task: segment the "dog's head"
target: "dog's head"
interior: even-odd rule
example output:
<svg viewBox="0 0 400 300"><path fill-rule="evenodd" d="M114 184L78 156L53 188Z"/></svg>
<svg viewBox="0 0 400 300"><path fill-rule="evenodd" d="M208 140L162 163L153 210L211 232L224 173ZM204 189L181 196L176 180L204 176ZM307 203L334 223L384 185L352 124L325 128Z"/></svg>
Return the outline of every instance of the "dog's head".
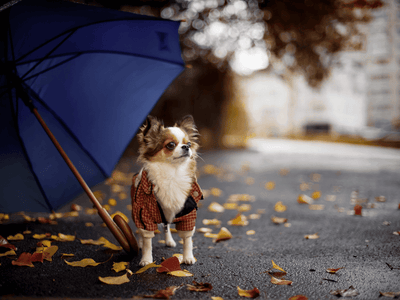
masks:
<svg viewBox="0 0 400 300"><path fill-rule="evenodd" d="M192 116L188 115L178 122L172 127L164 127L163 122L149 115L144 125L140 129L138 134L139 148L139 161L146 162L164 162L174 164L178 164L186 161L190 159L195 159L197 155L198 143L198 132Z"/></svg>

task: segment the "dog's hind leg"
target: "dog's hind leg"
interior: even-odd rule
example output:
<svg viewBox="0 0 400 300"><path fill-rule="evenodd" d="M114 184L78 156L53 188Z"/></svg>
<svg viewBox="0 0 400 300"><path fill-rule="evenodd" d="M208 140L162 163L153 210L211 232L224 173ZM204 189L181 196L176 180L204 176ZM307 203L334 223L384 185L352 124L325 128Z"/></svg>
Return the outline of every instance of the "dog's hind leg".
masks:
<svg viewBox="0 0 400 300"><path fill-rule="evenodd" d="M166 224L164 224L164 229L166 245L170 247L176 247L176 243L173 238L170 229L170 224L168 223Z"/></svg>

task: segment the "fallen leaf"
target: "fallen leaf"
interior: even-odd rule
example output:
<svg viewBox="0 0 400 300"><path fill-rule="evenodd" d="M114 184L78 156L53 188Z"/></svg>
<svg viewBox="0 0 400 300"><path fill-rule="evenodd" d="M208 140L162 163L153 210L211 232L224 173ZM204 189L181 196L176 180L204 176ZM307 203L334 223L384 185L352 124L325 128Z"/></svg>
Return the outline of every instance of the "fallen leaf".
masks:
<svg viewBox="0 0 400 300"><path fill-rule="evenodd" d="M275 182L273 181L269 181L271 182L267 182L265 185L265 189L269 190L273 190L275 187Z"/></svg>
<svg viewBox="0 0 400 300"><path fill-rule="evenodd" d="M303 190L303 192L308 190L310 189L310 185L308 183L304 182L302 182L299 187L302 192Z"/></svg>
<svg viewBox="0 0 400 300"><path fill-rule="evenodd" d="M116 215L117 215L121 216L127 224L128 222L129 224L129 218L123 213L119 211L116 212L111 215L112 220Z"/></svg>
<svg viewBox="0 0 400 300"><path fill-rule="evenodd" d="M313 198L315 200L320 198L321 196L321 191L314 191L311 196L311 198Z"/></svg>
<svg viewBox="0 0 400 300"><path fill-rule="evenodd" d="M384 196L378 196L374 198L376 199L375 200L378 202L386 202L386 197Z"/></svg>
<svg viewBox="0 0 400 300"><path fill-rule="evenodd" d="M34 266L32 262L32 254L30 253L23 252L18 258L17 260L13 260L12 263L12 265L23 266L35 267ZM38 259L35 256L34 260Z"/></svg>
<svg viewBox="0 0 400 300"><path fill-rule="evenodd" d="M214 212L221 213L225 211L225 208L223 206L216 202L212 202L209 206L208 209L209 211Z"/></svg>
<svg viewBox="0 0 400 300"><path fill-rule="evenodd" d="M326 197L326 201L328 201L332 202L336 200L336 195L327 195Z"/></svg>
<svg viewBox="0 0 400 300"><path fill-rule="evenodd" d="M316 204L310 204L309 207L310 210L323 210L325 206L324 205Z"/></svg>
<svg viewBox="0 0 400 300"><path fill-rule="evenodd" d="M58 233L58 236L52 235L51 237L53 240L65 242L66 241L73 241L75 240L75 236L71 235L67 235L60 233Z"/></svg>
<svg viewBox="0 0 400 300"><path fill-rule="evenodd" d="M205 232L204 237L216 239L218 236L218 234L214 233L206 233Z"/></svg>
<svg viewBox="0 0 400 300"><path fill-rule="evenodd" d="M308 297L307 297L303 295L295 295L297 296L293 296L288 299L289 300L308 300Z"/></svg>
<svg viewBox="0 0 400 300"><path fill-rule="evenodd" d="M165 288L167 289L157 291L157 293L152 295L143 295L144 298L148 298L163 299L168 299L176 293L174 292L182 286L171 286L169 287Z"/></svg>
<svg viewBox="0 0 400 300"><path fill-rule="evenodd" d="M108 204L111 206L116 206L117 205L117 201L113 198L111 198L108 200Z"/></svg>
<svg viewBox="0 0 400 300"><path fill-rule="evenodd" d="M261 217L261 215L259 214L250 214L248 217L248 219L252 219L253 220L262 218Z"/></svg>
<svg viewBox="0 0 400 300"><path fill-rule="evenodd" d="M221 190L218 188L211 188L210 192L212 193L210 194L216 197L220 197L222 194L222 190Z"/></svg>
<svg viewBox="0 0 400 300"><path fill-rule="evenodd" d="M254 235L256 232L253 230L248 230L246 233L246 235Z"/></svg>
<svg viewBox="0 0 400 300"><path fill-rule="evenodd" d="M118 273L118 272L122 271L126 269L129 263L127 262L114 262L113 265L112 270L113 270Z"/></svg>
<svg viewBox="0 0 400 300"><path fill-rule="evenodd" d="M316 234L305 235L304 238L307 239L318 239L319 237L318 233L314 233Z"/></svg>
<svg viewBox="0 0 400 300"><path fill-rule="evenodd" d="M275 263L273 260L271 260L272 264L273 265L271 269L275 269L282 272L286 274L287 273L284 269L280 267L276 264Z"/></svg>
<svg viewBox="0 0 400 300"><path fill-rule="evenodd" d="M357 205L354 206L354 215L362 216L362 208L363 208L362 206L357 204Z"/></svg>
<svg viewBox="0 0 400 300"><path fill-rule="evenodd" d="M110 285L120 285L131 281L129 280L128 276L128 273L125 274L120 276L114 277L98 277L99 280L103 283Z"/></svg>
<svg viewBox="0 0 400 300"><path fill-rule="evenodd" d="M177 270L175 271L171 271L166 273L169 275L170 275L178 277L189 277L193 276L193 274L186 270Z"/></svg>
<svg viewBox="0 0 400 300"><path fill-rule="evenodd" d="M2 247L15 250L17 249L14 245L9 243L4 237L0 236L0 247Z"/></svg>
<svg viewBox="0 0 400 300"><path fill-rule="evenodd" d="M155 264L155 262L154 262L152 263L151 263L145 266L138 270L135 274L139 274L142 273L151 268L158 268L162 266L160 265Z"/></svg>
<svg viewBox="0 0 400 300"><path fill-rule="evenodd" d="M212 285L209 283L199 283L195 281L192 281L193 285L187 284L188 290L192 291L201 292L206 292L212 290Z"/></svg>
<svg viewBox="0 0 400 300"><path fill-rule="evenodd" d="M311 204L313 203L313 199L310 197L304 194L300 194L298 197L297 202L301 204Z"/></svg>
<svg viewBox="0 0 400 300"><path fill-rule="evenodd" d="M94 224L90 222L86 222L85 225L87 227L93 227L94 225Z"/></svg>
<svg viewBox="0 0 400 300"><path fill-rule="evenodd" d="M230 239L232 238L232 235L227 228L223 227L220 230L216 239L215 242L217 242Z"/></svg>
<svg viewBox="0 0 400 300"><path fill-rule="evenodd" d="M255 201L255 197L248 194L231 194L227 200L227 202L239 202L237 201L250 202Z"/></svg>
<svg viewBox="0 0 400 300"><path fill-rule="evenodd" d="M216 219L203 219L203 221L202 221L204 225L220 225L221 223L221 221Z"/></svg>
<svg viewBox="0 0 400 300"><path fill-rule="evenodd" d="M157 270L158 273L167 272L177 271L181 271L180 263L178 258L176 256L172 256L161 263L161 268L160 266Z"/></svg>
<svg viewBox="0 0 400 300"><path fill-rule="evenodd" d="M319 182L321 178L321 174L315 173L314 173L310 175L311 180L314 182Z"/></svg>
<svg viewBox="0 0 400 300"><path fill-rule="evenodd" d="M400 231L394 231L393 233L394 235L398 235L399 236L400 235Z"/></svg>
<svg viewBox="0 0 400 300"><path fill-rule="evenodd" d="M332 274L334 274L341 269L343 269L343 267L339 268L335 268L337 269L331 268L329 268L325 271Z"/></svg>
<svg viewBox="0 0 400 300"><path fill-rule="evenodd" d="M212 229L211 228L207 228L203 227L198 229L195 231L202 233L208 233L212 232Z"/></svg>
<svg viewBox="0 0 400 300"><path fill-rule="evenodd" d="M213 297L212 295L211 299L214 300L223 300L223 298L221 297Z"/></svg>
<svg viewBox="0 0 400 300"><path fill-rule="evenodd" d="M96 266L103 263L104 262L99 262L99 263L90 258L86 258L84 259L79 261L69 262L65 260L63 261L69 265L75 267L83 267L92 266Z"/></svg>
<svg viewBox="0 0 400 300"><path fill-rule="evenodd" d="M252 177L247 177L245 181L247 185L253 185L255 183L255 179Z"/></svg>
<svg viewBox="0 0 400 300"><path fill-rule="evenodd" d="M351 286L347 289L339 290L331 290L330 293L332 295L344 297L351 297L356 296L359 294L353 286Z"/></svg>
<svg viewBox="0 0 400 300"><path fill-rule="evenodd" d="M44 259L51 262L52 261L52 257L58 250L58 246L52 245L54 246L44 247L44 249L40 252L36 252L38 253L42 253Z"/></svg>
<svg viewBox="0 0 400 300"><path fill-rule="evenodd" d="M234 210L238 208L238 204L234 202L230 202L232 203L224 203L223 207L226 209L230 210Z"/></svg>
<svg viewBox="0 0 400 300"><path fill-rule="evenodd" d="M35 239L44 239L48 237L48 235L46 234L34 234L32 237Z"/></svg>
<svg viewBox="0 0 400 300"><path fill-rule="evenodd" d="M88 245L86 244L91 245L103 245L104 243L104 241L99 239L100 240L86 239L87 240L80 239L81 244Z"/></svg>
<svg viewBox="0 0 400 300"><path fill-rule="evenodd" d="M8 235L7 240L16 240L14 241L24 240L24 236L23 235L19 233L19 234L14 235L16 236L9 236Z"/></svg>
<svg viewBox="0 0 400 300"><path fill-rule="evenodd" d="M0 213L0 224L9 220L9 216L8 214Z"/></svg>
<svg viewBox="0 0 400 300"><path fill-rule="evenodd" d="M282 224L287 222L287 218L284 218L272 216L271 219L272 222L276 224Z"/></svg>
<svg viewBox="0 0 400 300"><path fill-rule="evenodd" d="M280 201L279 201L275 204L274 209L277 212L282 212L286 211L287 207Z"/></svg>
<svg viewBox="0 0 400 300"><path fill-rule="evenodd" d="M239 212L243 212L250 211L251 209L251 205L247 204L243 204L239 206L238 205L237 209Z"/></svg>
<svg viewBox="0 0 400 300"><path fill-rule="evenodd" d="M106 239L103 237L101 237L97 240L90 239L84 240L80 240L82 244L97 245L101 245L104 247L117 251L122 250L122 246L118 246L110 242Z"/></svg>
<svg viewBox="0 0 400 300"><path fill-rule="evenodd" d="M244 290L242 289L238 286L237 288L239 296L244 297L251 298L255 298L259 296L260 294L259 290L255 287L251 290Z"/></svg>
<svg viewBox="0 0 400 300"><path fill-rule="evenodd" d="M76 255L74 254L62 253L61 255L61 259L68 257L73 257Z"/></svg>
<svg viewBox="0 0 400 300"><path fill-rule="evenodd" d="M400 296L400 292L379 292L381 297L382 296L383 296L391 298L397 298L397 296Z"/></svg>
<svg viewBox="0 0 400 300"><path fill-rule="evenodd" d="M239 226L247 226L249 223L246 217L240 213L235 217L235 218L229 221L228 220L228 225Z"/></svg>
<svg viewBox="0 0 400 300"><path fill-rule="evenodd" d="M271 277L271 283L277 285L292 285L292 281L283 279L279 279L274 277L270 275Z"/></svg>
<svg viewBox="0 0 400 300"><path fill-rule="evenodd" d="M0 257L8 256L12 256L16 255L16 252L15 251L11 249L11 250L8 251L3 253L0 253Z"/></svg>

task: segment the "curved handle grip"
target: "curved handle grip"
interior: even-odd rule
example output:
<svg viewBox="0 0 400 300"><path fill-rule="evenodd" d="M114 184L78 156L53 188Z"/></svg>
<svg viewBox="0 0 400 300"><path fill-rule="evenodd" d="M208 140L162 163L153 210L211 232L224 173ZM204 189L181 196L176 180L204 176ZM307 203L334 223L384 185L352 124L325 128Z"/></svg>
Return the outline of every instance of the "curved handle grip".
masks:
<svg viewBox="0 0 400 300"><path fill-rule="evenodd" d="M124 236L130 247L130 251L126 251L130 254L134 255L138 255L139 253L139 248L135 237L131 229L125 220L120 216L119 215L115 215L113 219L113 220L117 225L122 232Z"/></svg>

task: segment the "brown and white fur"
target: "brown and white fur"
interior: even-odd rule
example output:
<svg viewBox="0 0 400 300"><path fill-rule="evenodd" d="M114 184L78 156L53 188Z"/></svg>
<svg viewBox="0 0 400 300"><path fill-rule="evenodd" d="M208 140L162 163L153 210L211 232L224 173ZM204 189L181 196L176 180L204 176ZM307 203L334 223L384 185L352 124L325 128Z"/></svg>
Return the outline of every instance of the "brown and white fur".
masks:
<svg viewBox="0 0 400 300"><path fill-rule="evenodd" d="M172 127L164 127L162 122L153 117L149 116L145 124L141 127L138 135L139 145L139 155L138 160L143 166L135 183L136 188L139 183L143 169L147 171L148 178L155 186L155 193L168 223L172 223L175 216L183 207L187 197L191 189L192 183L195 179L197 151L199 146L197 142L198 138L198 132L194 123L192 116L186 116ZM152 238L155 232L139 229L139 245L142 249L142 257L139 265L144 266L153 262L152 251ZM183 262L187 264L194 264L195 260L192 249L192 237L195 229L192 231L178 231L178 235L183 239ZM169 224L164 224L166 246L175 247L176 243L172 237Z"/></svg>

